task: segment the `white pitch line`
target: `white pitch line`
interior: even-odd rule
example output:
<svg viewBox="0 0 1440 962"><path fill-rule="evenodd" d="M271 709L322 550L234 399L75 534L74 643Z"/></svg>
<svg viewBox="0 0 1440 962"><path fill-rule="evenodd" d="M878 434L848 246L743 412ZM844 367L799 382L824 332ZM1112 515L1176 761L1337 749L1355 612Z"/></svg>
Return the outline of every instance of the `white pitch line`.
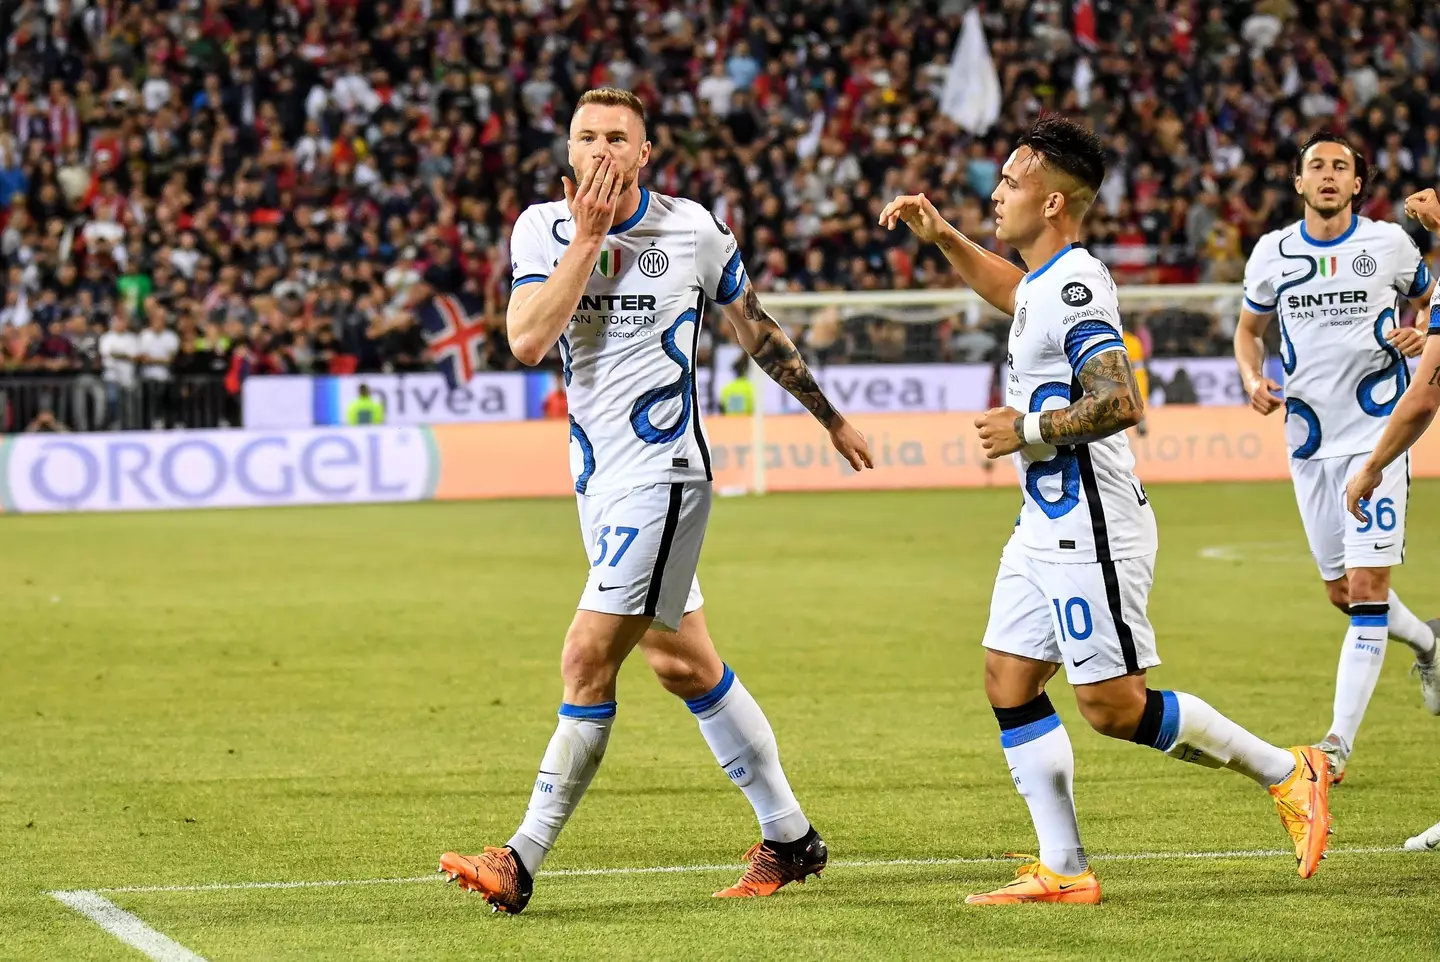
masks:
<svg viewBox="0 0 1440 962"><path fill-rule="evenodd" d="M188 885L108 887L90 890L101 893L149 893L318 888L370 885L427 883L444 881L444 876L438 874L410 877L304 881L217 883ZM545 877L610 876L712 872L736 870L744 866L739 863L707 864L546 870L538 874ZM1201 852L1146 852L1093 855L1090 861L1213 860L1294 856L1291 850L1236 850ZM828 863L831 868L871 868L939 866L1014 863L1015 859L999 857L951 857L947 858L874 860L838 860ZM1401 853L1406 851L1399 846L1337 849L1330 850L1332 855L1364 855ZM57 898L68 893L53 892Z"/></svg>
<svg viewBox="0 0 1440 962"><path fill-rule="evenodd" d="M137 950L155 962L207 962L204 958L151 927L134 914L126 912L93 890L51 892L52 897L89 919L119 941Z"/></svg>

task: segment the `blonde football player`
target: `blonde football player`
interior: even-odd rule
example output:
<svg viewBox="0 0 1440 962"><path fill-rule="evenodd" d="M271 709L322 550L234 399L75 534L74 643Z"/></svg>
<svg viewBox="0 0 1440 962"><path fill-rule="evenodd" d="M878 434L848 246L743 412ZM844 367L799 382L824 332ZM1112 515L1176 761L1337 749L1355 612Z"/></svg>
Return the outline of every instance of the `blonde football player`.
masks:
<svg viewBox="0 0 1440 962"><path fill-rule="evenodd" d="M571 121L568 154L579 183L565 179L565 201L532 205L517 221L512 236L513 290L506 321L512 350L523 363L537 364L558 342L570 411L571 460L589 575L561 653L563 702L522 822L505 847L487 847L480 855L443 854L440 869L505 913L521 912L531 897L533 878L600 766L616 713L616 677L622 663L637 644L663 687L684 700L726 776L746 795L760 823L762 839L747 854L749 867L721 897L766 896L825 867L827 847L803 813L781 766L772 729L756 701L718 656L707 630L695 574L712 499L711 460L694 381L696 349L706 300L714 301L746 351L822 423L839 455L856 470L872 467L866 440L831 406L787 335L761 307L731 231L698 203L651 192L638 183L650 154L641 102L628 92L603 87L583 94Z"/></svg>

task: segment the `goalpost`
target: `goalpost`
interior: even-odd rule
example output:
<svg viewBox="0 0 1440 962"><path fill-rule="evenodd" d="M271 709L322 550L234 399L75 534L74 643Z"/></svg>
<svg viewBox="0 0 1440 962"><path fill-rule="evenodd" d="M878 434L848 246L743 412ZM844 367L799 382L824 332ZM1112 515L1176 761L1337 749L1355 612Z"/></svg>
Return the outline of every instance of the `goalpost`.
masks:
<svg viewBox="0 0 1440 962"><path fill-rule="evenodd" d="M879 358L872 348L861 357L846 351L844 342L858 334L888 331L891 340L907 326L945 324L950 345L967 336L995 339L1002 351L1010 321L968 289L907 290L768 293L761 296L764 306L793 337L821 383L865 363L931 365L949 365L957 378L983 379L987 395L990 375L957 366L951 352L936 338L933 343L906 346L897 360L893 350ZM1117 288L1123 318L1153 322L1164 318L1208 325L1227 336L1233 333L1243 299L1242 287L1232 284L1200 284L1192 285L1130 285ZM765 422L768 410L784 400L752 359L749 378L754 386L750 430L752 465L746 488L729 487L724 494L766 493ZM711 359L708 399L712 412L721 387L730 380L730 362L739 357L736 345L717 343ZM846 363L829 360L830 349L837 346ZM865 414L865 408L846 407L848 413ZM936 410L974 410L972 405Z"/></svg>

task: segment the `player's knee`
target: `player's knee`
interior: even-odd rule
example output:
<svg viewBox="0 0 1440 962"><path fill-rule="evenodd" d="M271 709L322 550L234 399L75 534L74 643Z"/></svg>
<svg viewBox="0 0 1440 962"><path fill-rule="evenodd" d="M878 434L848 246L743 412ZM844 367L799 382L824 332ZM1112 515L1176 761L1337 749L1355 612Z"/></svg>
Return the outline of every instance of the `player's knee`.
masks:
<svg viewBox="0 0 1440 962"><path fill-rule="evenodd" d="M1345 578L1334 580L1325 583L1327 595L1331 604L1341 611L1347 613L1350 601L1350 594L1349 583Z"/></svg>
<svg viewBox="0 0 1440 962"><path fill-rule="evenodd" d="M991 706L1013 706L1025 704L1038 697L1045 689L1045 685L1058 666L1043 665L1038 671L1017 670L1015 665L1008 659L987 656L985 666L985 691Z"/></svg>
<svg viewBox="0 0 1440 962"><path fill-rule="evenodd" d="M613 663L608 646L582 636L572 635L566 639L561 658L561 674L569 697L585 697L595 700L606 700L613 692L619 665Z"/></svg>
<svg viewBox="0 0 1440 962"><path fill-rule="evenodd" d="M688 700L700 697L714 687L715 680L709 677L703 666L693 660L670 654L648 655L649 664L663 688L670 693L684 700Z"/></svg>
<svg viewBox="0 0 1440 962"><path fill-rule="evenodd" d="M1083 687L1077 689L1077 704L1082 715L1094 730L1103 735L1128 741L1134 733L1145 707L1143 694L1138 697L1129 688L1102 692L1086 692Z"/></svg>
<svg viewBox="0 0 1440 962"><path fill-rule="evenodd" d="M1389 586L1389 569L1356 568L1350 572L1348 580L1348 594L1347 601L1360 602L1382 601L1387 598Z"/></svg>

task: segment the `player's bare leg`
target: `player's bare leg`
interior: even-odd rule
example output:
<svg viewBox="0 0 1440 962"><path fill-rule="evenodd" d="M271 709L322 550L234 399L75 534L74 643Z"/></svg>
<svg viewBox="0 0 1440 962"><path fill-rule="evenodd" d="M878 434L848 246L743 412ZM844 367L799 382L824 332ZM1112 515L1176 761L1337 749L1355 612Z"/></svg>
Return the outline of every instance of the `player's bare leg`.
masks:
<svg viewBox="0 0 1440 962"><path fill-rule="evenodd" d="M587 789L602 760L615 714L616 677L622 663L650 626L651 617L640 615L615 615L579 609L566 636L561 661L564 695L557 726L544 755L525 816L517 832L504 847L486 847L480 855L465 856L450 851L441 856L440 870L468 890L479 892L495 910L513 914L522 911L531 897L534 876Z"/></svg>
<svg viewBox="0 0 1440 962"><path fill-rule="evenodd" d="M715 651L701 608L684 614L678 632L648 631L639 646L663 687L683 700L696 717L701 731L726 776L748 797L760 824L762 839L746 853L747 869L735 884L714 894L718 897L750 897L771 895L786 884L820 874L827 861L827 847L803 813L781 766L773 730L757 703Z"/></svg>
<svg viewBox="0 0 1440 962"><path fill-rule="evenodd" d="M1299 874L1308 879L1324 856L1331 830L1328 795L1331 779L1323 753L1313 746L1281 749L1252 734L1200 699L1188 693L1147 689L1144 670L1098 683L1075 686L1077 704L1086 720L1101 734L1150 746L1182 761L1211 768L1225 768L1244 774L1269 791L1282 823L1294 842Z"/></svg>

